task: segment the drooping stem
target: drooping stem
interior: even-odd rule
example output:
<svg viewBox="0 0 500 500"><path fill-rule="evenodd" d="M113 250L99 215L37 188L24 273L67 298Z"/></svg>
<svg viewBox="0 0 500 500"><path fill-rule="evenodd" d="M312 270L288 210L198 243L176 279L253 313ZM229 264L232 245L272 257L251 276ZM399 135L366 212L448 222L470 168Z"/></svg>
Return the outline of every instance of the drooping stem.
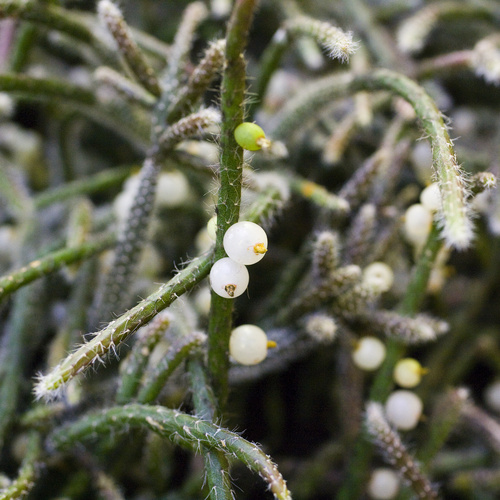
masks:
<svg viewBox="0 0 500 500"><path fill-rule="evenodd" d="M465 249L471 244L473 237L471 215L467 200L467 190L466 179L456 160L454 149L441 113L432 99L422 87L404 75L390 70L378 69L362 75L343 74L325 78L314 84L308 90L304 89L298 96L290 101L276 117L276 126L273 132L276 138L285 138L302 127L304 122L316 111L320 111L325 104L333 99L347 96L360 91L376 91L385 90L401 97L410 103L419 119L422 128L429 140L432 148L433 164L441 195L442 205L441 216L442 234L449 245L459 249Z"/></svg>
<svg viewBox="0 0 500 500"><path fill-rule="evenodd" d="M276 499L288 500L292 498L284 480L276 466L264 452L256 445L246 440L236 433L231 432L212 423L178 411L156 406L132 404L127 406L110 408L104 411L87 415L71 425L57 429L49 438L49 445L57 449L66 449L82 439L88 439L97 431L100 435L115 431L120 428L138 427L145 428L168 438L180 445L191 448L201 445L204 449L215 450L235 456L251 470L257 472L268 484Z"/></svg>

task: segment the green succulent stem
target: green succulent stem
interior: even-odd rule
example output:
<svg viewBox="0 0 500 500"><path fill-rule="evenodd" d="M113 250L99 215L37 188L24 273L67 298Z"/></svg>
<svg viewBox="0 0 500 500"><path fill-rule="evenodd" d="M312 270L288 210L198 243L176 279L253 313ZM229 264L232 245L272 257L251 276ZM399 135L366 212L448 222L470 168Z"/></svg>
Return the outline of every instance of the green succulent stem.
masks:
<svg viewBox="0 0 500 500"><path fill-rule="evenodd" d="M388 91L403 98L410 103L420 121L421 126L431 145L433 158L433 165L439 186L442 202L442 232L448 244L458 249L465 249L471 244L473 237L471 215L467 200L467 181L457 162L453 146L441 113L432 99L420 85L400 73L384 69L378 69L362 75L343 74L325 78L314 84L288 103L276 118L276 127L273 132L274 136L281 139L300 129L305 120L315 111L319 111L329 101L361 91Z"/></svg>
<svg viewBox="0 0 500 500"><path fill-rule="evenodd" d="M239 219L243 162L243 151L234 138L234 130L244 120L244 106L246 83L246 64L243 56L254 11L257 5L257 0L237 0L228 25L226 39L225 64L223 75L221 93L221 107L222 117L220 141L220 162L219 177L220 185L217 206L217 236L215 252L215 261L225 256L222 241L226 230ZM219 400L220 408L224 407L228 391L227 379L229 366L228 347L232 323L233 301L223 298L212 292L211 310L209 319L208 366L214 389Z"/></svg>
<svg viewBox="0 0 500 500"><path fill-rule="evenodd" d="M201 352L193 354L187 362L187 366L195 411L197 415L206 420L215 420L217 413L217 403L209 382L206 370ZM207 478L207 483L210 496L213 500L220 499L225 499L232 500L234 496L231 489L231 485L229 473L229 464L228 459L223 452L216 450L209 450L204 456L204 461Z"/></svg>
<svg viewBox="0 0 500 500"><path fill-rule="evenodd" d="M48 2L41 2L37 0L3 0L0 4L0 18L13 17L47 26L52 29L61 31L79 40L89 44L95 44L96 40L89 28L82 23L69 11Z"/></svg>
<svg viewBox="0 0 500 500"><path fill-rule="evenodd" d="M202 345L206 340L206 335L200 332L195 331L187 333L178 339L174 340L161 360L153 369L146 371L142 385L137 396L138 403L152 403L159 395L164 386L166 381L178 365L188 357L191 352Z"/></svg>
<svg viewBox="0 0 500 500"><path fill-rule="evenodd" d="M32 430L27 437L27 443L25 455L17 477L12 482L9 487L0 492L0 500L17 500L25 498L30 492L35 485L41 464L42 448L42 440L38 432Z"/></svg>
<svg viewBox="0 0 500 500"><path fill-rule="evenodd" d="M55 99L67 101L70 103L88 106L94 105L96 102L95 94L90 90L70 83L66 81L49 78L35 78L27 75L19 74L5 74L0 74L0 91L10 92L16 95L29 99Z"/></svg>
<svg viewBox="0 0 500 500"><path fill-rule="evenodd" d="M124 406L112 408L85 416L76 422L55 430L48 438L49 445L53 448L63 450L82 440L87 439L98 434L103 435L113 432L120 428L124 430L133 427L148 429L172 440L177 444L192 449L203 448L222 452L230 457L235 457L243 463L251 470L258 473L267 483L276 499L285 500L292 499L283 478L274 464L258 446L246 440L239 435L218 426L210 422L188 414L158 406L132 404Z"/></svg>
<svg viewBox="0 0 500 500"><path fill-rule="evenodd" d="M129 28L117 6L109 0L101 0L98 5L99 14L101 18L114 38L121 53L133 74L144 87L148 91L155 96L159 97L161 94L161 89L154 70L149 63L133 38Z"/></svg>
<svg viewBox="0 0 500 500"><path fill-rule="evenodd" d="M63 249L55 251L38 259L32 261L27 265L0 278L0 301L5 297L22 287L41 277L48 275L60 269L64 266L86 259L101 252L115 244L116 240L115 236L109 236L96 241L88 242L76 247Z"/></svg>
<svg viewBox="0 0 500 500"><path fill-rule="evenodd" d="M40 325L39 316L44 305L39 300L40 295L45 291L42 282L36 282L18 292L14 298L12 319L3 340L3 360L0 375L0 446L2 446L15 419L16 412L23 389L23 373L31 358L31 350L30 341L33 342L31 335L35 336L40 333L38 326Z"/></svg>
<svg viewBox="0 0 500 500"><path fill-rule="evenodd" d="M146 324L160 311L171 305L178 297L189 290L206 277L212 264L213 255L209 254L201 258L196 259L173 278L144 300L110 323L106 327L95 334L93 338L67 357L45 376L41 376L36 384L35 391L37 398L54 399L65 384L78 374L87 369L96 361L108 354L110 350L114 350L140 327Z"/></svg>
<svg viewBox="0 0 500 500"><path fill-rule="evenodd" d="M153 320L140 331L137 339L130 353L124 362L124 367L115 399L118 404L125 404L131 402L135 396L145 369L148 362L149 356L162 337L165 332L169 327L170 323L170 314L165 311L153 317Z"/></svg>
<svg viewBox="0 0 500 500"><path fill-rule="evenodd" d="M192 73L186 85L181 88L168 113L167 122L172 123L181 118L183 112L191 109L196 105L208 88L212 81L222 69L224 61L225 40L219 40L209 45L205 52L204 56Z"/></svg>
<svg viewBox="0 0 500 500"><path fill-rule="evenodd" d="M40 209L55 203L71 199L79 195L90 195L120 184L135 170L140 168L138 165L117 167L101 171L91 176L66 183L64 185L44 191L34 197L34 204L35 208Z"/></svg>

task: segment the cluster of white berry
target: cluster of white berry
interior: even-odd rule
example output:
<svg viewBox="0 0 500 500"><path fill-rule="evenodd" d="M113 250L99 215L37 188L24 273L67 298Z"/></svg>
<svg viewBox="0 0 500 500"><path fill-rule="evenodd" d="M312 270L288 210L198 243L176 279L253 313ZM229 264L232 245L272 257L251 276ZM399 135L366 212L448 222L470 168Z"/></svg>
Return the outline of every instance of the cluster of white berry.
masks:
<svg viewBox="0 0 500 500"><path fill-rule="evenodd" d="M223 239L223 244L225 251L228 256L217 261L213 266L210 273L210 284L215 293L222 297L231 299L240 296L247 288L249 281L249 274L246 266L255 264L261 260L267 251L268 240L265 231L257 224L247 221L242 221L231 226L226 232ZM274 347L276 343L268 341L266 333L255 325L244 324L234 329L231 334L229 347L232 358L239 363L246 365L254 365L266 359L268 347Z"/></svg>
<svg viewBox="0 0 500 500"><path fill-rule="evenodd" d="M260 226L252 222L246 221L242 221L231 226L226 232L224 236L223 243L224 248L228 256L217 261L213 266L210 273L210 284L215 293L222 297L231 299L239 296L245 292L249 282L249 275L246 266L254 264L260 261L264 256L267 251L267 246L268 242L266 233Z"/></svg>
<svg viewBox="0 0 500 500"><path fill-rule="evenodd" d="M385 410L388 420L397 428L401 430L413 429L418 423L422 414L423 404L419 397L409 389L415 387L420 383L422 375L427 372L416 359L410 358L403 358L396 363L393 373L393 379L402 389L394 391L386 401ZM352 358L355 365L365 371L374 371L381 366L386 356L386 346L379 338L372 336L364 336L357 341L352 352ZM373 289L383 292L389 290L392 286L394 277L391 268L382 262L375 262L365 268L363 275L363 283Z"/></svg>

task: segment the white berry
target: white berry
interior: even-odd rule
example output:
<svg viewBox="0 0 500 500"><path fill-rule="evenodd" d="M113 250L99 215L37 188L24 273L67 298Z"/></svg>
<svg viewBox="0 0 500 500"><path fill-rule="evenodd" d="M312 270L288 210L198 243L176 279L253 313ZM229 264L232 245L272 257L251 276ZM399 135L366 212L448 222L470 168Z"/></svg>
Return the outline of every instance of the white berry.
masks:
<svg viewBox="0 0 500 500"><path fill-rule="evenodd" d="M370 497L376 500L390 500L396 497L400 486L400 480L398 475L394 470L387 468L377 468L372 472L368 486L368 493Z"/></svg>
<svg viewBox="0 0 500 500"><path fill-rule="evenodd" d="M207 232L210 238L214 241L216 240L217 224L217 216L212 216L214 217L211 217L206 226Z"/></svg>
<svg viewBox="0 0 500 500"><path fill-rule="evenodd" d="M195 293L194 298L194 305L198 313L204 316L208 316L210 311L211 301L211 297L210 288L207 286L203 286Z"/></svg>
<svg viewBox="0 0 500 500"><path fill-rule="evenodd" d="M423 206L432 212L438 212L441 208L441 197L438 182L432 183L423 190L420 195L420 201Z"/></svg>
<svg viewBox="0 0 500 500"><path fill-rule="evenodd" d="M179 171L171 171L169 172L162 172L159 177L156 192L156 197L155 201L158 207L175 207L180 205L188 199L189 195L189 184L184 174Z"/></svg>
<svg viewBox="0 0 500 500"><path fill-rule="evenodd" d="M369 336L365 336L358 341L352 354L353 360L356 366L363 370L370 371L377 369L382 363L385 358L386 352L386 348L382 341L375 337Z"/></svg>
<svg viewBox="0 0 500 500"><path fill-rule="evenodd" d="M405 358L398 361L395 366L393 373L393 377L396 383L402 387L409 388L415 387L420 383L422 376L426 371L417 360L410 358Z"/></svg>
<svg viewBox="0 0 500 500"><path fill-rule="evenodd" d="M254 325L249 324L245 324L236 328L231 332L229 348L232 358L237 362L244 365L254 365L263 361L267 357L268 341L266 333L260 328Z"/></svg>
<svg viewBox="0 0 500 500"><path fill-rule="evenodd" d="M431 211L422 204L414 204L407 209L405 215L404 229L407 240L414 245L419 246L423 245L426 241L431 228L433 216Z"/></svg>
<svg viewBox="0 0 500 500"><path fill-rule="evenodd" d="M397 390L390 395L385 404L385 409L388 420L397 428L403 430L409 430L415 428L418 423L422 413L423 408L423 404L420 398L413 392L406 390Z"/></svg>
<svg viewBox="0 0 500 500"><path fill-rule="evenodd" d="M234 298L243 294L247 287L249 282L249 276L248 271L245 266L227 257L219 260L213 265L210 274L210 284L215 293L225 298Z"/></svg>
<svg viewBox="0 0 500 500"><path fill-rule="evenodd" d="M224 236L223 243L224 248L228 256L240 264L247 265L255 264L262 259L267 251L268 240L265 231L258 225L249 221L241 221L229 227Z"/></svg>
<svg viewBox="0 0 500 500"><path fill-rule="evenodd" d="M498 413L500 413L500 381L496 381L489 385L486 389L484 393L484 398L487 405L493 410Z"/></svg>

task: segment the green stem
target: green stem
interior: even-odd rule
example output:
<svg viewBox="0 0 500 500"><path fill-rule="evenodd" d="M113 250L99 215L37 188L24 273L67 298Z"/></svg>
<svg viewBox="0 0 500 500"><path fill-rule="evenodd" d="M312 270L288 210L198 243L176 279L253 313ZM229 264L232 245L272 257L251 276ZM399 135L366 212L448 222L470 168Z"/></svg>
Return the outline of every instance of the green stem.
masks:
<svg viewBox="0 0 500 500"><path fill-rule="evenodd" d="M130 402L135 396L150 355L169 327L171 317L170 313L165 311L159 314L145 327L139 332L138 337L129 355L124 361L124 367L115 399L118 404L125 404Z"/></svg>
<svg viewBox="0 0 500 500"><path fill-rule="evenodd" d="M442 204L442 232L448 244L458 249L466 249L470 244L473 237L472 226L468 204L465 178L457 162L452 143L441 113L432 99L420 85L400 73L384 69L378 69L366 74L357 76L348 74L325 78L314 84L307 90L303 90L299 96L289 102L276 118L277 126L274 131L274 137L282 139L288 137L296 130L300 130L304 122L333 99L347 96L360 91L378 91L385 90L401 97L411 104L432 147L433 163L440 189Z"/></svg>
<svg viewBox="0 0 500 500"><path fill-rule="evenodd" d="M40 465L38 462L42 452L41 440L38 432L32 431L29 435L26 452L18 476L11 484L11 485L0 493L0 500L16 500L25 498L29 493L35 484L35 480L38 474Z"/></svg>
<svg viewBox="0 0 500 500"><path fill-rule="evenodd" d="M164 386L167 379L183 360L184 361L193 350L200 347L206 340L206 335L200 332L195 331L187 333L178 339L174 340L165 354L159 362L150 370L145 373L143 382L137 396L138 403L152 403L159 395Z"/></svg>
<svg viewBox="0 0 500 500"><path fill-rule="evenodd" d="M210 45L206 51L204 56L192 73L186 85L181 88L176 94L175 100L168 111L166 119L167 123L173 123L181 118L186 111L195 108L201 98L206 91L213 80L219 74L222 69L224 61L225 40L218 40Z"/></svg>
<svg viewBox="0 0 500 500"><path fill-rule="evenodd" d="M193 402L196 414L202 418L208 420L212 420L216 417L217 411L217 404L212 390L210 386L200 352L188 360L188 369L191 389L193 396ZM210 496L213 500L221 499L226 500L232 500L234 497L231 490L231 486L229 474L229 465L227 457L221 451L211 450L204 453L204 459L207 483Z"/></svg>
<svg viewBox="0 0 500 500"><path fill-rule="evenodd" d="M0 18L11 17L16 17L26 21L30 21L36 24L44 25L51 29L62 32L79 41L86 43L105 59L111 61L116 62L117 58L113 50L106 46L94 35L92 30L76 15L68 10L55 5L50 5L49 2L42 2L38 0L3 0L0 5Z"/></svg>
<svg viewBox="0 0 500 500"><path fill-rule="evenodd" d="M110 187L114 187L122 183L134 170L140 168L137 165L120 167L104 170L92 176L67 183L59 187L48 190L41 193L34 198L34 204L37 209L43 208L54 203L74 198L79 195L97 193Z"/></svg>
<svg viewBox="0 0 500 500"><path fill-rule="evenodd" d="M159 406L151 406L133 404L122 407L116 407L88 415L74 423L60 428L53 432L49 439L49 444L57 449L66 449L71 447L79 441L93 437L98 433L103 434L113 432L120 428L124 430L134 426L148 429L172 440L178 444L195 450L200 446L209 450L216 450L235 457L245 464L249 469L258 473L268 484L276 499L287 500L291 499L286 483L274 464L266 454L256 445L244 439L238 434L227 430L212 423L184 413Z"/></svg>
<svg viewBox="0 0 500 500"><path fill-rule="evenodd" d="M249 104L248 109L249 119L252 119L259 106L262 106L269 83L272 77L278 68L289 43L287 34L285 29L282 28L277 31L261 56L258 75L252 89L255 87L255 95Z"/></svg>
<svg viewBox="0 0 500 500"><path fill-rule="evenodd" d="M101 20L103 20L117 44L119 50L134 75L147 91L158 98L161 94L161 89L154 70L149 63L135 41L126 22L117 6L110 1L100 1L98 5L98 10Z"/></svg>
<svg viewBox="0 0 500 500"><path fill-rule="evenodd" d="M51 28L64 32L82 41L89 43L93 41L93 36L90 30L81 23L74 21L69 11L53 5L50 5L46 2L41 2L37 0L3 0L0 5L0 18L10 17L14 17L46 25Z"/></svg>
<svg viewBox="0 0 500 500"><path fill-rule="evenodd" d="M34 78L27 75L1 74L0 79L0 91L10 92L25 99L39 101L50 100L70 105L97 122L105 125L143 147L150 135L150 122L145 120L145 114L122 101L112 100L104 104L98 102L93 92L83 87L69 83L63 80L47 78Z"/></svg>
<svg viewBox="0 0 500 500"><path fill-rule="evenodd" d="M96 103L93 92L85 88L70 83L66 81L47 78L34 78L30 76L22 74L0 74L0 91L10 92L28 99L48 99L53 98L87 106L92 105Z"/></svg>
<svg viewBox="0 0 500 500"><path fill-rule="evenodd" d="M24 373L31 360L32 349L31 340L41 335L40 326L40 315L44 306L43 295L46 291L42 282L37 282L17 293L14 298L12 317L2 342L2 360L0 384L0 447L4 444L4 440L15 420L16 412L24 386Z"/></svg>
<svg viewBox="0 0 500 500"><path fill-rule="evenodd" d="M31 23L25 23L24 25L19 27L16 34L16 38L9 57L9 70L13 72L18 72L23 70L29 58L32 49L36 42L37 34L37 29L35 25Z"/></svg>
<svg viewBox="0 0 500 500"><path fill-rule="evenodd" d="M3 277L0 277L0 300L22 287L43 276L53 273L65 265L68 265L90 257L112 246L115 242L115 236L109 236L98 241L90 242L74 248L66 248L51 253L39 259L34 260L25 266Z"/></svg>
<svg viewBox="0 0 500 500"><path fill-rule="evenodd" d="M218 197L217 237L215 255L216 260L225 256L222 241L227 228L238 221L241 198L241 187L243 163L243 151L234 138L234 129L243 121L246 80L246 66L243 54L247 43L248 34L257 0L237 0L228 25L226 41L226 62L223 76L221 94L221 109L223 117L221 126L220 147L220 187ZM215 392L219 400L220 407L223 408L227 398L228 388L227 380L229 365L228 350L229 336L231 332L233 301L223 298L212 292L211 312L209 318L208 365Z"/></svg>
<svg viewBox="0 0 500 500"><path fill-rule="evenodd" d="M36 397L41 398L52 399L58 396L58 392L63 388L65 384L78 374L87 369L97 360L102 361L101 357L114 350L140 327L146 324L160 311L171 305L178 297L189 290L206 277L212 264L213 255L209 254L201 258L196 259L167 283L137 305L110 323L103 329L95 334L93 338L67 357L47 375L41 376L35 388Z"/></svg>

